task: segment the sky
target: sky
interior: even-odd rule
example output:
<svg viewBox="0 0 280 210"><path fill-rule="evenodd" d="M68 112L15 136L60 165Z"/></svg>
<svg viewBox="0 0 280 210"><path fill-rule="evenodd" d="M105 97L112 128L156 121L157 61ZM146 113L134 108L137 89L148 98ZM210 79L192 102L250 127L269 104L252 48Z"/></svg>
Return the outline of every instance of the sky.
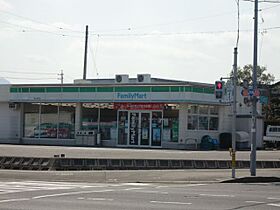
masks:
<svg viewBox="0 0 280 210"><path fill-rule="evenodd" d="M64 77L64 83L72 83L74 79L81 79L83 75L85 25L89 25L89 40L87 70L87 79L114 78L116 74L128 74L130 78L135 78L137 74L151 74L152 77L208 83L213 83L221 77L227 77L232 69L233 59L233 50L237 43L238 13L236 0L204 0L200 1L188 0L60 0L53 1L44 0L0 0L0 83L9 82L13 84L24 83L60 83L59 74L63 69ZM267 67L268 72L274 74L276 81L280 81L280 0L279 3L259 3L258 64ZM253 63L253 28L254 2L240 0L240 28L238 47L238 67Z"/></svg>

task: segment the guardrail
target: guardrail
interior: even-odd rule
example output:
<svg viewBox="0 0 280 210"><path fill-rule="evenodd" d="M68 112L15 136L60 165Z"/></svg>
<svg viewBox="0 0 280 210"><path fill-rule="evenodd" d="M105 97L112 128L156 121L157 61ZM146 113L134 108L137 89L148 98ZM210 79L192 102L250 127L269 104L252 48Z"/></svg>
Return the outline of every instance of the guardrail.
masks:
<svg viewBox="0 0 280 210"><path fill-rule="evenodd" d="M9 157L5 156L0 158L0 169L28 170L55 170L59 171L68 170L132 170L177 169L231 169L231 160L180 160L158 159L97 159L65 158L64 155L56 155L52 158L44 158L22 157ZM257 168L280 168L280 161L257 161ZM237 161L236 164L237 168L242 169L250 167L250 161Z"/></svg>

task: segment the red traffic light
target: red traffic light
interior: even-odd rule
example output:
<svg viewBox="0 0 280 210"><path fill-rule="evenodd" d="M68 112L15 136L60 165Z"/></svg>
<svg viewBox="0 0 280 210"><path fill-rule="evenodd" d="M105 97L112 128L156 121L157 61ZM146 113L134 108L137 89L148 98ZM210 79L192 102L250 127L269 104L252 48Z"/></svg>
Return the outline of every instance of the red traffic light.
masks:
<svg viewBox="0 0 280 210"><path fill-rule="evenodd" d="M223 89L223 85L222 81L216 81L215 84L216 88L214 89L218 90L222 90Z"/></svg>

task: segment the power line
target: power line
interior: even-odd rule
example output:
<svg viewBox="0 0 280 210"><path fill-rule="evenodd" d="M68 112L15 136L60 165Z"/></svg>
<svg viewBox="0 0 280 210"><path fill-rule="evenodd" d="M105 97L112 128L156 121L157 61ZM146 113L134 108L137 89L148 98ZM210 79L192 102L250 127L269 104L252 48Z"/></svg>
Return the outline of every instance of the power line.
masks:
<svg viewBox="0 0 280 210"><path fill-rule="evenodd" d="M31 31L23 30L20 32L32 32L37 31L35 32L39 32L55 35L65 37L80 37L82 36L72 35L71 35L63 33L58 33L50 31L40 29L31 27L30 26L26 26L20 25L5 21L1 20L0 19L0 23L1 21L2 23L16 27L28 29L35 30L33 31Z"/></svg>
<svg viewBox="0 0 280 210"><path fill-rule="evenodd" d="M13 71L3 71L1 70L0 72L3 73L19 74L33 74L37 75L35 74L40 75L54 75L57 73L49 73L39 72L41 73L37 72L27 72Z"/></svg>
<svg viewBox="0 0 280 210"><path fill-rule="evenodd" d="M233 33L236 33L236 30L221 30L217 31L212 31L188 32L183 32L165 33L141 33L123 34L91 34L95 36L112 37L128 37L139 36L137 37L146 36L167 36L186 35L190 35L199 34L203 35L212 34ZM268 27L263 29L266 30L268 30L266 31L280 29L280 26L276 26L274 27ZM239 29L239 32L252 32L252 29Z"/></svg>
<svg viewBox="0 0 280 210"><path fill-rule="evenodd" d="M30 78L16 77L4 77L2 78L14 79L29 80L57 80L57 78Z"/></svg>
<svg viewBox="0 0 280 210"><path fill-rule="evenodd" d="M10 15L23 19L31 21L35 23L37 23L47 26L61 30L69 30L73 32L81 33L83 31L79 31L63 27L60 27L56 26L43 22L32 19L28 17L25 17L11 12L5 11L1 11L0 9L0 12L6 14Z"/></svg>

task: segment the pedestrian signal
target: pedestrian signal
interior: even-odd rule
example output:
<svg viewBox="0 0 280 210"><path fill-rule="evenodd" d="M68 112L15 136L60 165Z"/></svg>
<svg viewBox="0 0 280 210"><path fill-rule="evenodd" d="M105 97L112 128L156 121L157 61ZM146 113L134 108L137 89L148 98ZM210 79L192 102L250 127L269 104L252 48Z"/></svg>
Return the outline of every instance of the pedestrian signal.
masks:
<svg viewBox="0 0 280 210"><path fill-rule="evenodd" d="M221 99L223 98L224 86L223 82L221 81L216 81L215 84L215 95L216 99Z"/></svg>

